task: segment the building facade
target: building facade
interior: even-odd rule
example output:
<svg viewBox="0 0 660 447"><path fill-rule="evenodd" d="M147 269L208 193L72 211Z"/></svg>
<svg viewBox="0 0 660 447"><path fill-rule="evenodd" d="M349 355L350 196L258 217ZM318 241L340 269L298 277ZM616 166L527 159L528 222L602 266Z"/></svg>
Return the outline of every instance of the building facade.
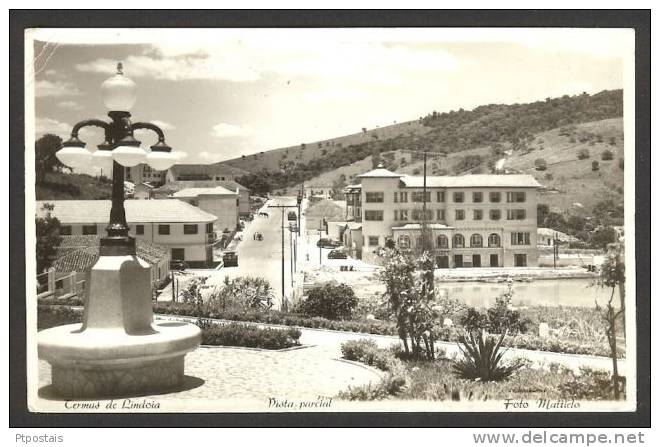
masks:
<svg viewBox="0 0 660 447"><path fill-rule="evenodd" d="M139 241L144 241L166 248L172 260L184 260L192 267L206 267L213 264L213 244L215 237L213 225L217 217L180 200L165 199L167 200L128 200L124 202L127 223L130 229L129 234ZM55 201L37 201L37 216L44 216L47 212L41 208L46 202L55 206L50 214L60 220L60 234L64 236L81 235L105 235L110 215L111 201L107 200L55 200Z"/></svg>
<svg viewBox="0 0 660 447"><path fill-rule="evenodd" d="M347 187L347 220L359 223L362 239L362 246L358 253L355 235L350 236L356 248L354 254L369 262L378 262L377 250L390 238L399 248L432 252L438 268L475 267L521 267L537 265L537 193L541 186L531 175L496 175L426 176L426 197L424 197L424 177L398 174L379 167L358 177L361 184Z"/></svg>
<svg viewBox="0 0 660 447"><path fill-rule="evenodd" d="M125 180L136 185L143 183L149 183L153 185L161 185L165 182L167 171L156 171L147 164L139 164L132 167L124 167Z"/></svg>
<svg viewBox="0 0 660 447"><path fill-rule="evenodd" d="M215 231L219 233L228 231L232 232L237 229L239 222L239 209L240 205L239 196L239 190L231 191L221 186L217 186L212 188L190 188L184 189L172 194L172 198L184 201L217 217L213 223Z"/></svg>
<svg viewBox="0 0 660 447"><path fill-rule="evenodd" d="M250 198L251 194L249 189L242 185L232 180L202 180L200 181L178 181L168 182L157 188L153 192L153 198L159 199L168 198L180 191L192 188L213 188L220 186L231 191L237 191L239 196L239 208L238 212L240 217L248 217L251 213Z"/></svg>

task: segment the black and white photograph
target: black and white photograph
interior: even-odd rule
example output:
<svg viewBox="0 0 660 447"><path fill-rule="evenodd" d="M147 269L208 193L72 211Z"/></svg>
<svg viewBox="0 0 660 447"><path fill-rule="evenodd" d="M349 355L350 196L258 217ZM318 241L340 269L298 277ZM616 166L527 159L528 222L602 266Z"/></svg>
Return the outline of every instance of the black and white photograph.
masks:
<svg viewBox="0 0 660 447"><path fill-rule="evenodd" d="M297 412L552 413L634 412L638 407L638 350L637 313L635 206L636 94L634 29L608 27L277 27L193 28L176 28L34 27L25 30L25 235L27 408L33 413L293 413Z"/></svg>

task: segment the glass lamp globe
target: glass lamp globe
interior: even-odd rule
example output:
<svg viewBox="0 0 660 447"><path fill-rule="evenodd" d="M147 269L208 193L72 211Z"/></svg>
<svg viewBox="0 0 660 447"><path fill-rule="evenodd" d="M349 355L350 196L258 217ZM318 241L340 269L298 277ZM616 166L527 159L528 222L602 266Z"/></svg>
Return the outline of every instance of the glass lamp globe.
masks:
<svg viewBox="0 0 660 447"><path fill-rule="evenodd" d="M89 164L91 160L91 154L88 150L83 147L64 147L57 152L56 151L56 156L60 162L69 167L74 168L78 168L83 167Z"/></svg>
<svg viewBox="0 0 660 447"><path fill-rule="evenodd" d="M137 165L146 161L146 153L143 149L138 146L126 145L120 145L112 151L112 155L113 159L123 166L128 167L132 167Z"/></svg>
<svg viewBox="0 0 660 447"><path fill-rule="evenodd" d="M176 153L172 152L152 151L147 155L146 160L150 167L152 167L154 170L161 171L169 169L171 166L177 162L179 158Z"/></svg>
<svg viewBox="0 0 660 447"><path fill-rule="evenodd" d="M106 107L110 111L119 111L130 112L136 101L136 84L130 79L123 75L123 68L120 62L117 67L117 74L103 82L101 88L103 101Z"/></svg>

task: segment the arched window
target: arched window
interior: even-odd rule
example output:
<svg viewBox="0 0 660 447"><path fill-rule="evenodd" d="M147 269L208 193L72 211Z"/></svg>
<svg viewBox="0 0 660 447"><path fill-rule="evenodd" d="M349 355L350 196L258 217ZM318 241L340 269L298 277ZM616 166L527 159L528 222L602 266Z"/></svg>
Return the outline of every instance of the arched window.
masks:
<svg viewBox="0 0 660 447"><path fill-rule="evenodd" d="M444 235L438 235L436 241L437 247L441 249L444 249L448 248L448 238Z"/></svg>
<svg viewBox="0 0 660 447"><path fill-rule="evenodd" d="M500 238L498 234L494 233L493 233L489 235L488 240L488 247L500 247Z"/></svg>
<svg viewBox="0 0 660 447"><path fill-rule="evenodd" d="M463 248L465 245L464 237L460 234L457 234L453 236L453 247L456 248Z"/></svg>
<svg viewBox="0 0 660 447"><path fill-rule="evenodd" d="M475 248L479 248L483 246L483 243L482 236L476 233L471 236L470 241L470 246Z"/></svg>
<svg viewBox="0 0 660 447"><path fill-rule="evenodd" d="M410 246L410 239L408 235L403 234L398 237L398 238L397 242L399 247L405 249L409 248Z"/></svg>

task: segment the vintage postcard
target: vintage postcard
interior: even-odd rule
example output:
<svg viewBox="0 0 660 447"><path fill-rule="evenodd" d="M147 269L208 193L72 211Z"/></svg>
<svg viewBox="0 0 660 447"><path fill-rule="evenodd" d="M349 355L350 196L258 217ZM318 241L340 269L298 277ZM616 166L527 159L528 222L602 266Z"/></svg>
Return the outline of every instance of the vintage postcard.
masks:
<svg viewBox="0 0 660 447"><path fill-rule="evenodd" d="M635 216L635 30L614 28L392 28L35 28L25 30L25 151L28 407L34 413L451 412L633 412L637 407Z"/></svg>

